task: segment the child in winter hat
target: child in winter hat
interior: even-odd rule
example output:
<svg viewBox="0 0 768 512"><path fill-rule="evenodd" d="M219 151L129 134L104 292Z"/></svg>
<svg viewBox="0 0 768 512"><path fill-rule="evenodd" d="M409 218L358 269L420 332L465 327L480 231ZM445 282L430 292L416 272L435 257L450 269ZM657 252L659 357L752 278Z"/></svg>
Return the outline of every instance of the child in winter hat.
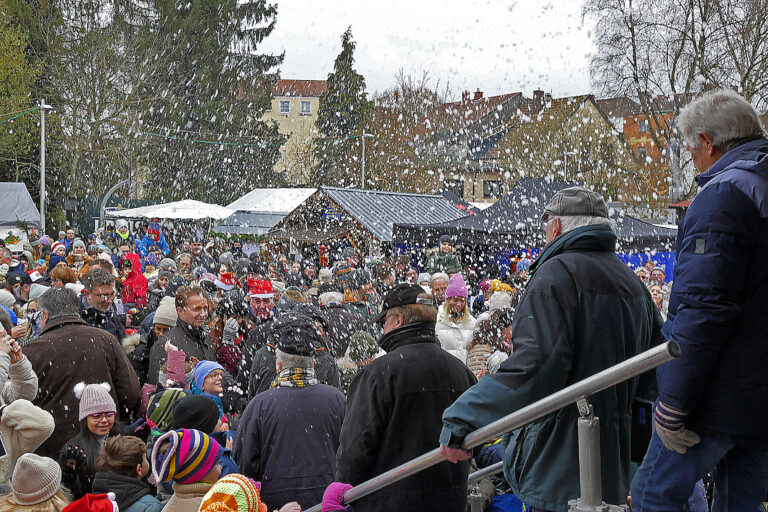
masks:
<svg viewBox="0 0 768 512"><path fill-rule="evenodd" d="M108 413L117 414L117 408L114 400L109 392L112 389L108 383L94 384L85 385L82 381L75 386L74 390L75 394L80 400L79 409L79 421L86 419L90 415L101 413Z"/></svg>
<svg viewBox="0 0 768 512"><path fill-rule="evenodd" d="M152 451L152 470L155 480L159 482L168 482L172 481L176 484L215 483L219 476L221 469L219 462L222 449L220 445L208 435L196 430L181 429L166 433L157 440Z"/></svg>
<svg viewBox="0 0 768 512"><path fill-rule="evenodd" d="M23 512L51 511L62 512L71 500L67 494L61 487L62 472L59 466L54 460L31 453L20 456L13 473L11 491L7 496L0 497L0 512L12 511Z"/></svg>
<svg viewBox="0 0 768 512"><path fill-rule="evenodd" d="M260 499L260 485L244 475L238 474L232 474L224 477L213 485L203 498L200 507L200 512L267 512L268 508Z"/></svg>

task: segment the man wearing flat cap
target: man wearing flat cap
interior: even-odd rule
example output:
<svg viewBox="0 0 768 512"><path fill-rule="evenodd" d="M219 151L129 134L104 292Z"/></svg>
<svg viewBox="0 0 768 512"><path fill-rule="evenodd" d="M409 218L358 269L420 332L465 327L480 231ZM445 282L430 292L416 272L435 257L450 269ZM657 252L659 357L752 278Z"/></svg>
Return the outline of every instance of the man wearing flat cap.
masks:
<svg viewBox="0 0 768 512"><path fill-rule="evenodd" d="M464 460L470 455L461 449L465 437L471 432L575 383L623 361L661 342L661 318L645 285L615 256L616 237L612 230L605 203L598 194L583 187L570 187L557 192L543 212L547 244L530 268L530 279L514 315L512 335L513 353L501 365L497 373L484 377L444 412L440 441L442 454L452 461ZM568 510L568 500L579 497L578 408L571 405L523 427L503 438L504 474L515 495L536 511ZM600 420L603 500L610 504L624 504L629 490L631 404L636 390L636 379L631 379L588 398Z"/></svg>
<svg viewBox="0 0 768 512"><path fill-rule="evenodd" d="M321 502L326 487L333 482L336 468L335 459L344 412L345 399L342 393L334 387L319 383L315 373L315 353L322 340L314 318L294 312L282 314L276 327L276 366L277 376L269 390L259 394L250 402L243 413L233 448L233 457L237 463L241 473L262 483L261 498L275 509L295 500L304 509Z"/></svg>
<svg viewBox="0 0 768 512"><path fill-rule="evenodd" d="M337 457L337 480L356 485L397 466L434 448L439 431L442 411L476 381L474 375L461 361L442 349L435 333L436 311L430 298L419 285L404 283L396 286L384 299L382 312L372 319L383 324L383 334L377 343L387 353L359 370L350 387ZM355 512L386 511L412 511L439 510L443 512L462 512L466 510L468 462L459 465L439 464L354 502Z"/></svg>

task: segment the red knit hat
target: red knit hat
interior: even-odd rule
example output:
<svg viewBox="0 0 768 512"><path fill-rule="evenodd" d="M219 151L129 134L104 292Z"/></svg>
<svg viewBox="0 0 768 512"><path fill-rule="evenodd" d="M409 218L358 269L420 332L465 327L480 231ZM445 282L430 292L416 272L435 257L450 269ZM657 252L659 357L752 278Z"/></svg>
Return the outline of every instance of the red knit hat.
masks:
<svg viewBox="0 0 768 512"><path fill-rule="evenodd" d="M238 282L232 274L228 272L224 272L219 275L214 282L216 286L226 291L230 291L238 285Z"/></svg>
<svg viewBox="0 0 768 512"><path fill-rule="evenodd" d="M274 292L271 281L263 279L248 279L247 285L249 297L261 298L263 299L270 298L274 298Z"/></svg>

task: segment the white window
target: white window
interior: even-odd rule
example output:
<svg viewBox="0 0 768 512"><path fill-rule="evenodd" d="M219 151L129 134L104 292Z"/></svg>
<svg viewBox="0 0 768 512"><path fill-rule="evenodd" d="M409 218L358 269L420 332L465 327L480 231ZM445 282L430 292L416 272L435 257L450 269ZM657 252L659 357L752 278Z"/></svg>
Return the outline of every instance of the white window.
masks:
<svg viewBox="0 0 768 512"><path fill-rule="evenodd" d="M501 180L483 180L483 198L495 198L500 197L501 187Z"/></svg>
<svg viewBox="0 0 768 512"><path fill-rule="evenodd" d="M639 123L639 133L645 133L648 131L647 126L647 121L645 120L640 120Z"/></svg>
<svg viewBox="0 0 768 512"><path fill-rule="evenodd" d="M463 199L464 193L464 181L461 179L446 179L444 183L444 188L454 193Z"/></svg>
<svg viewBox="0 0 768 512"><path fill-rule="evenodd" d="M647 148L645 147L638 147L638 156L643 162L645 164L647 156Z"/></svg>
<svg viewBox="0 0 768 512"><path fill-rule="evenodd" d="M280 101L280 113L283 114L289 114L290 112L290 101Z"/></svg>
<svg viewBox="0 0 768 512"><path fill-rule="evenodd" d="M301 114L306 115L312 114L311 113L311 105L310 101L301 101Z"/></svg>

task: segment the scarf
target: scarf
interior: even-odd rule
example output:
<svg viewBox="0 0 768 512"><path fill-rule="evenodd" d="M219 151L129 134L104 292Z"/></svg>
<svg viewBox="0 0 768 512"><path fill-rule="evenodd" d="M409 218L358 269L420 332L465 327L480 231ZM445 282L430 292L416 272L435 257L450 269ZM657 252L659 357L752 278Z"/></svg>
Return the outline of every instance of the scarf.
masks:
<svg viewBox="0 0 768 512"><path fill-rule="evenodd" d="M129 230L126 230L126 233L124 234L119 231L116 231L117 235L123 240L127 240L130 234Z"/></svg>
<svg viewBox="0 0 768 512"><path fill-rule="evenodd" d="M315 368L284 368L278 375L271 385L272 388L279 387L303 387L318 384L315 374Z"/></svg>

